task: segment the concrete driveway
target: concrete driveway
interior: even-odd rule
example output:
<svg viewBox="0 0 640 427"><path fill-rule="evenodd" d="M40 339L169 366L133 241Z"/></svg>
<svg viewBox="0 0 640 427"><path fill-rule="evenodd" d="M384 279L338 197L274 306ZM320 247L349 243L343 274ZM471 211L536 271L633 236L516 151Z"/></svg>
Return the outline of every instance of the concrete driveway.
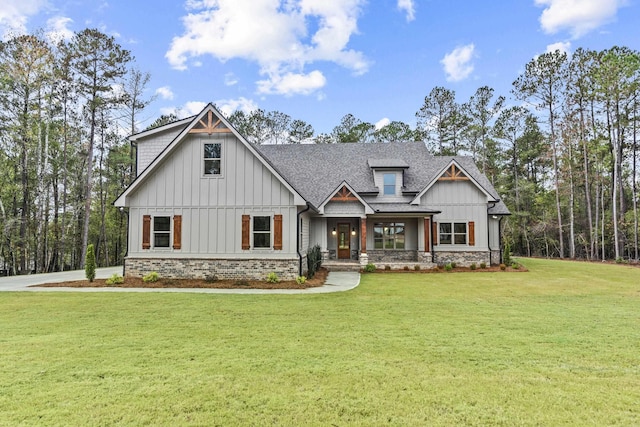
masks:
<svg viewBox="0 0 640 427"><path fill-rule="evenodd" d="M71 281L83 280L86 278L84 269L71 271L28 275L18 276L0 277L0 291L13 291L34 290L27 287L34 285L49 283L57 283ZM110 277L114 274L123 275L123 266L100 268L96 269L96 278L105 279Z"/></svg>
<svg viewBox="0 0 640 427"><path fill-rule="evenodd" d="M62 292L157 292L190 293L240 294L311 294L341 292L353 289L359 285L361 275L357 272L330 272L324 285L320 287L301 289L231 289L197 288L190 289L180 288L123 288L113 287L91 288L49 287L30 287L30 286L47 283L55 283L85 279L85 270L77 270L64 272L18 276L4 277L0 278L0 291ZM107 278L115 274L123 275L123 266L96 269L96 278Z"/></svg>

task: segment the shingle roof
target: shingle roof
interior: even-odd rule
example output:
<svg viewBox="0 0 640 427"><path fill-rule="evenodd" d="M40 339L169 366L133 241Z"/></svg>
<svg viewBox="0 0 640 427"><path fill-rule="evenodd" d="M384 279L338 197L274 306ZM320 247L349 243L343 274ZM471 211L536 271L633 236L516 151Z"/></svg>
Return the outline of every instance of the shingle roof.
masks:
<svg viewBox="0 0 640 427"><path fill-rule="evenodd" d="M318 207L344 180L358 193L378 192L374 184L372 167L396 167L405 169L405 186L402 191L420 193L453 159L473 177L475 181L497 200L498 194L485 176L480 172L470 157L432 156L423 142L395 142L393 143L359 143L280 145L262 145L256 147L289 184L314 206ZM389 203L379 209L389 212L413 211L409 204L402 203L393 208ZM488 213L493 214L508 214L508 208L500 201ZM423 212L425 207L415 207ZM383 166L370 166L386 164L390 164Z"/></svg>

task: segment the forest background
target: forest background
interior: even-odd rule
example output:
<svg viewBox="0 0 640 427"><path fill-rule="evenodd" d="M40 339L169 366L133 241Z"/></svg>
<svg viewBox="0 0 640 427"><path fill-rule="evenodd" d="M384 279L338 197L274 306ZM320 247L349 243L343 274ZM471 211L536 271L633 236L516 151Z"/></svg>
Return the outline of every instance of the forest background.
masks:
<svg viewBox="0 0 640 427"><path fill-rule="evenodd" d="M541 54L523 65L523 73L513 82L510 94L496 94L491 87L481 86L468 100L458 101L454 90L435 86L416 107L415 124L393 121L379 128L348 113L330 132L316 134L312 125L280 111L234 111L227 119L253 144L348 143L385 143L391 141L424 141L434 155L471 155L499 192L513 214L504 221L503 242L517 255L638 262L638 122L640 107L640 53L625 47L614 46L601 52L578 48L570 56L560 51ZM114 38L94 29L84 29L68 40L55 44L38 34L19 35L0 43L0 275L68 270L82 267L88 244L94 245L99 266L121 265L126 254L127 216L111 204L135 177L135 147L125 137L145 129L138 129L139 116L155 99L146 95L151 75L137 68L132 53L118 45ZM174 115L162 115L149 128L179 119Z"/></svg>

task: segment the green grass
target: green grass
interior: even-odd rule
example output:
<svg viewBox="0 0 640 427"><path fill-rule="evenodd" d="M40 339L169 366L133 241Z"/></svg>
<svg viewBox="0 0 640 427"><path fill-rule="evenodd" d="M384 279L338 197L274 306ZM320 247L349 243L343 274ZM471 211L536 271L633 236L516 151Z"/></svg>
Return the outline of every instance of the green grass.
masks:
<svg viewBox="0 0 640 427"><path fill-rule="evenodd" d="M226 295L151 293L0 293L0 426L32 425L288 425L402 425L640 425L640 269L623 266L525 259L529 273L367 274L354 292L319 295Z"/></svg>

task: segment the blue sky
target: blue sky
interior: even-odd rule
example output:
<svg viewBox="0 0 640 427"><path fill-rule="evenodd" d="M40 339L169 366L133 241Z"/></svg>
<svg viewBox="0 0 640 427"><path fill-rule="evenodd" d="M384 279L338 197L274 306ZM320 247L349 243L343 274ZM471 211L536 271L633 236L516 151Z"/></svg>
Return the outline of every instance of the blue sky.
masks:
<svg viewBox="0 0 640 427"><path fill-rule="evenodd" d="M71 32L90 27L114 36L123 47L132 51L139 69L150 72L152 77L147 96L156 98L144 115L141 127L145 127L161 114L175 111L182 117L197 113L207 102L214 102L224 110L261 108L280 111L313 124L316 133L330 132L345 114L351 113L361 120L381 125L390 120L401 120L415 127L415 113L433 87L444 86L456 92L458 102L466 102L479 86L492 86L498 94L508 96L513 81L534 56L558 48L570 53L579 47L601 50L617 45L639 49L640 0L369 0L153 0L1 0L0 5L0 34L31 32L42 29L53 37L69 37Z"/></svg>

